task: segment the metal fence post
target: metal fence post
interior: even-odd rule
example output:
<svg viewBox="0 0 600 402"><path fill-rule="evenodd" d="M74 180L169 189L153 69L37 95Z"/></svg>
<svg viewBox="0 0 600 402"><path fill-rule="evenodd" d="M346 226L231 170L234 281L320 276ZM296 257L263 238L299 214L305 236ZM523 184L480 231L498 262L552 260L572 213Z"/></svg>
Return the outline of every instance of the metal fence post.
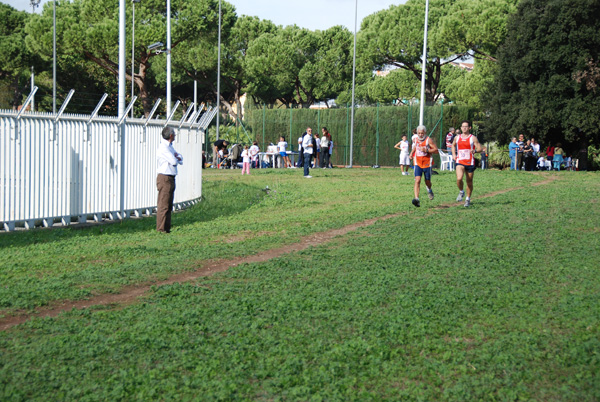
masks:
<svg viewBox="0 0 600 402"><path fill-rule="evenodd" d="M290 121L289 125L290 129L290 143L293 135L292 122L293 124L293 105L294 104L290 103Z"/></svg>
<svg viewBox="0 0 600 402"><path fill-rule="evenodd" d="M441 113L440 122L441 120L440 129L440 148L442 148L443 142L442 144L443 132L443 108L444 100L442 97L441 102Z"/></svg>
<svg viewBox="0 0 600 402"><path fill-rule="evenodd" d="M265 122L266 116L266 106L263 102L263 110L262 127L263 127L262 134L262 148L263 153L265 149L265 131L266 125L265 127L266 121ZM291 137L290 140L291 142Z"/></svg>
<svg viewBox="0 0 600 402"><path fill-rule="evenodd" d="M344 150L344 161L345 165L348 165L348 157L347 153L348 149L349 126L349 105L347 102L346 107L347 111L346 130L346 140Z"/></svg>
<svg viewBox="0 0 600 402"><path fill-rule="evenodd" d="M375 165L378 165L379 153L379 105L380 105L378 101L377 105L376 130L376 161Z"/></svg>

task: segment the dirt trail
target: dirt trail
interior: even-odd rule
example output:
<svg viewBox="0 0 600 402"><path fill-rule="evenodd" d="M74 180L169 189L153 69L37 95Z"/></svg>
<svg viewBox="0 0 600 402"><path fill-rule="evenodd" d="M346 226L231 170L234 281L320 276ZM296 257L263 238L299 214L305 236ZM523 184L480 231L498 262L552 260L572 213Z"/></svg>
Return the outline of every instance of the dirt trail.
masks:
<svg viewBox="0 0 600 402"><path fill-rule="evenodd" d="M194 271L173 275L169 279L157 282L147 282L125 287L117 294L105 294L94 296L87 300L71 301L60 301L54 302L47 306L39 308L33 313L0 318L0 332L25 322L34 317L54 317L65 311L88 308L92 306L112 305L114 304L125 305L133 303L150 290L152 286L158 286L193 281L199 278L209 276L219 272L223 272L230 268L241 264L262 262L295 252L301 251L313 246L321 245L338 236L342 236L361 228L367 227L377 222L408 215L411 210L399 213L391 214L358 222L341 228L312 234L303 238L298 242L278 248L268 250L254 255L223 260L209 261ZM525 188L521 186L498 191L481 195L479 199L488 198ZM534 186L546 185L558 179L553 175L540 182L530 184ZM451 202L438 205L434 209L445 209L462 203Z"/></svg>

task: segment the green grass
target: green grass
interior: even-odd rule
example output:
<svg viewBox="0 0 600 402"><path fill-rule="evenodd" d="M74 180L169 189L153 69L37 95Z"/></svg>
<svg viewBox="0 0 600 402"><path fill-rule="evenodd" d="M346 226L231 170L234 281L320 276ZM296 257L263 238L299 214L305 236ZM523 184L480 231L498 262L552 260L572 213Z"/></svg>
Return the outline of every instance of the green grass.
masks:
<svg viewBox="0 0 600 402"><path fill-rule="evenodd" d="M2 237L2 288L21 289L6 310L69 297L83 285L97 293L121 279L120 286L191 268L208 259L248 254L293 242L311 233L391 213L408 212L303 251L258 264L244 264L194 283L160 286L139 303L118 309L100 308L68 312L55 319L36 319L0 334L0 400L441 400L487 400L594 401L600 399L600 263L599 216L600 184L596 173L569 173L538 175L509 172L476 172L476 195L518 187L513 191L475 200L472 208L431 208L454 200L457 191L451 173L433 177L436 200L416 209L410 205L412 181L392 169L316 171L314 180L298 178L299 171L263 172L242 178L229 172L207 172L205 190L207 202L176 216L172 237L155 235L152 218L99 228L17 233ZM70 255L60 263L43 265L44 254ZM18 270L15 265L39 254L40 261ZM542 186L530 186L551 176L560 179ZM36 282L48 277L56 287L46 288ZM114 255L118 262L89 266ZM260 190L267 185L276 191L267 195ZM83 258L95 251L94 263ZM27 295L27 288L37 289L35 296Z"/></svg>

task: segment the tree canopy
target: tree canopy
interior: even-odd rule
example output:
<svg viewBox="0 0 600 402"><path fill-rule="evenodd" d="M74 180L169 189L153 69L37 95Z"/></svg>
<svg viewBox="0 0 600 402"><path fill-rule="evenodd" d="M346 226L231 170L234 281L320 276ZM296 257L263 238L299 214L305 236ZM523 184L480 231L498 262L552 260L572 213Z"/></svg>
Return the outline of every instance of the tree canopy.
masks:
<svg viewBox="0 0 600 402"><path fill-rule="evenodd" d="M597 88L599 81L598 67L600 47L600 2L593 0L522 0L515 15L510 19L507 39L499 51L499 64L494 89L490 96L490 130L499 141L508 142L510 136L520 133L533 136L546 143L588 141L597 143L600 138L600 93Z"/></svg>
<svg viewBox="0 0 600 402"><path fill-rule="evenodd" d="M517 0L432 0L429 4L428 39L425 89L427 102L433 102L441 95L440 86L445 65L472 55L476 58L495 60L495 54L506 33L506 20L514 8ZM380 69L391 65L411 72L414 79L420 81L421 75L425 4L424 0L408 0L405 4L391 7L366 17L363 21L359 35L359 53L363 70L370 68Z"/></svg>

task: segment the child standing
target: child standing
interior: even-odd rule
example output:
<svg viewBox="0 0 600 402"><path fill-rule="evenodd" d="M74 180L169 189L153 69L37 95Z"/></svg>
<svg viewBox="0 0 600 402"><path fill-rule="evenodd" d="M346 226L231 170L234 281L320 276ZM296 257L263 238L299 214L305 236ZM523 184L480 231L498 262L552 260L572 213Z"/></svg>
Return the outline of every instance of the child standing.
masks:
<svg viewBox="0 0 600 402"><path fill-rule="evenodd" d="M401 169L402 175L409 175L408 168L410 164L410 160L409 155L410 153L408 140L406 135L402 135L401 140L393 147L400 150L400 155L399 162Z"/></svg>
<svg viewBox="0 0 600 402"><path fill-rule="evenodd" d="M284 165L284 167L289 168L293 167L292 166L286 151L287 145L288 145L283 136L280 136L280 139L277 145L279 153Z"/></svg>
<svg viewBox="0 0 600 402"><path fill-rule="evenodd" d="M250 156L247 144L243 150L241 155L243 159L243 163L242 176L244 173L245 170L247 175L251 174L250 173Z"/></svg>

